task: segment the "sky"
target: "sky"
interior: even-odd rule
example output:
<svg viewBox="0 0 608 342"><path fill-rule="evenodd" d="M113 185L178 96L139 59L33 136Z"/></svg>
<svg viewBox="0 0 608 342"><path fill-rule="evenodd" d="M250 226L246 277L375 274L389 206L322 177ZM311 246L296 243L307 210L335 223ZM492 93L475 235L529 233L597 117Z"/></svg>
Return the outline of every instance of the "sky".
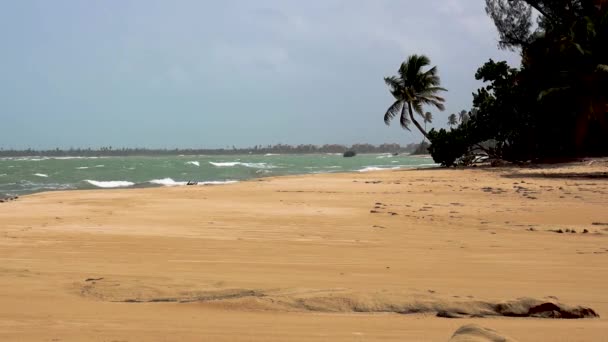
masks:
<svg viewBox="0 0 608 342"><path fill-rule="evenodd" d="M472 107L472 93L482 84L474 79L475 70L489 59L504 60L517 67L521 61L517 54L498 50L496 30L484 11L484 0L437 0L415 1L393 0L171 0L107 0L103 1L59 0L0 1L0 148L137 147L245 147L259 144L394 143L420 142L422 138L413 125L411 133L401 129L396 121L388 128L383 121L384 112L394 102L382 78L395 74L401 62L412 54L426 54L438 68L445 89L446 109L443 113L429 108L435 117L431 127L446 127L448 114Z"/></svg>

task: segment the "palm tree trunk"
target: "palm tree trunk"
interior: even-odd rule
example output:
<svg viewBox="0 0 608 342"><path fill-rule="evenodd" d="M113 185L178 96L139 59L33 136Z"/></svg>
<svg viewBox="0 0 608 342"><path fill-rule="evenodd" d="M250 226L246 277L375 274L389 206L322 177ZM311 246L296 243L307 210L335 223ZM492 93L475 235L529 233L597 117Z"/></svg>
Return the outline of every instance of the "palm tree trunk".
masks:
<svg viewBox="0 0 608 342"><path fill-rule="evenodd" d="M414 117L411 104L412 103L408 102L408 108L411 121L412 121L422 134L426 140L427 137L428 139L428 135L425 130L418 122Z"/></svg>

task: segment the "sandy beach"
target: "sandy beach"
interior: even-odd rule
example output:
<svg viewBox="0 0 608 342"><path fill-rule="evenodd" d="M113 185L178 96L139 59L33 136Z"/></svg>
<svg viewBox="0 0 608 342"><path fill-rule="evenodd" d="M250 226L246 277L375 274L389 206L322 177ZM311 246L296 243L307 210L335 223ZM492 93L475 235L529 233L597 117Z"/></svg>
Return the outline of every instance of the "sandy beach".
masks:
<svg viewBox="0 0 608 342"><path fill-rule="evenodd" d="M473 323L497 331L518 341L608 341L608 165L587 162L544 168L493 168L406 170L268 178L227 185L117 190L72 191L41 193L0 204L0 341L447 341L460 326ZM520 304L521 300L593 309L599 318L561 319L530 317L505 317L499 308Z"/></svg>

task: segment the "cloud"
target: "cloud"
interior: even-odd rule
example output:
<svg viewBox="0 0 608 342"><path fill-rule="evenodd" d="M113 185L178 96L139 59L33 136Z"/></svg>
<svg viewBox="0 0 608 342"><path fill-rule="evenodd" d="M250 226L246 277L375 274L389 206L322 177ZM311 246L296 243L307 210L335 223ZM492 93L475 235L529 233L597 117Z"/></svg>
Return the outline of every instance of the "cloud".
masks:
<svg viewBox="0 0 608 342"><path fill-rule="evenodd" d="M392 0L234 0L216 1L182 0L175 2L138 0L100 2L94 7L79 5L77 0L56 0L63 5L57 8L56 2L41 2L34 9L30 2L7 2L6 10L0 13L0 20L12 23L13 31L0 32L7 53L0 55L0 73L15 81L0 85L0 93L5 94L4 113L20 113L15 119L34 126L52 112L53 118L45 129L58 133L69 145L91 144L86 138L94 134L90 125L73 126L70 131L54 123L74 117L101 124L108 115L141 123L136 131L103 132L102 140L126 145L154 143L168 112L176 119L188 120L190 128L176 127L175 144L186 146L274 143L280 138L286 143L410 142L419 138L415 133L405 133L397 127L386 128L380 118L391 99L382 78L393 73L410 53L427 54L439 68L443 84L449 89L446 113L434 113L438 127L442 125L448 113L471 107L471 94L479 85L473 76L476 69L489 58L508 59L516 65L519 56L497 51L495 29L485 13L481 0L436 0L414 1ZM0 128L0 135L9 140L54 144L41 135L35 135L36 129L24 131L5 125ZM223 128L230 129L230 138L222 138Z"/></svg>

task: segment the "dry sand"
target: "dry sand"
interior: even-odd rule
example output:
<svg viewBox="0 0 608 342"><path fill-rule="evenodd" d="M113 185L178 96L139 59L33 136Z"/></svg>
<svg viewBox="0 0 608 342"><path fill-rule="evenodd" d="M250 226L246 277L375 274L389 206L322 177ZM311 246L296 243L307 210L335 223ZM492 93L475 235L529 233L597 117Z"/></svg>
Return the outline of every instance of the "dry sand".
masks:
<svg viewBox="0 0 608 342"><path fill-rule="evenodd" d="M474 323L503 333L516 341L608 341L608 166L596 162L545 169L408 170L372 173L317 175L265 179L223 186L57 192L32 195L0 205L0 341L448 341L459 327ZM601 318L561 319L498 316L505 313L520 315L543 303L554 303L539 316L594 310ZM559 230L577 233L557 233L549 230ZM478 337L486 333L472 331Z"/></svg>

